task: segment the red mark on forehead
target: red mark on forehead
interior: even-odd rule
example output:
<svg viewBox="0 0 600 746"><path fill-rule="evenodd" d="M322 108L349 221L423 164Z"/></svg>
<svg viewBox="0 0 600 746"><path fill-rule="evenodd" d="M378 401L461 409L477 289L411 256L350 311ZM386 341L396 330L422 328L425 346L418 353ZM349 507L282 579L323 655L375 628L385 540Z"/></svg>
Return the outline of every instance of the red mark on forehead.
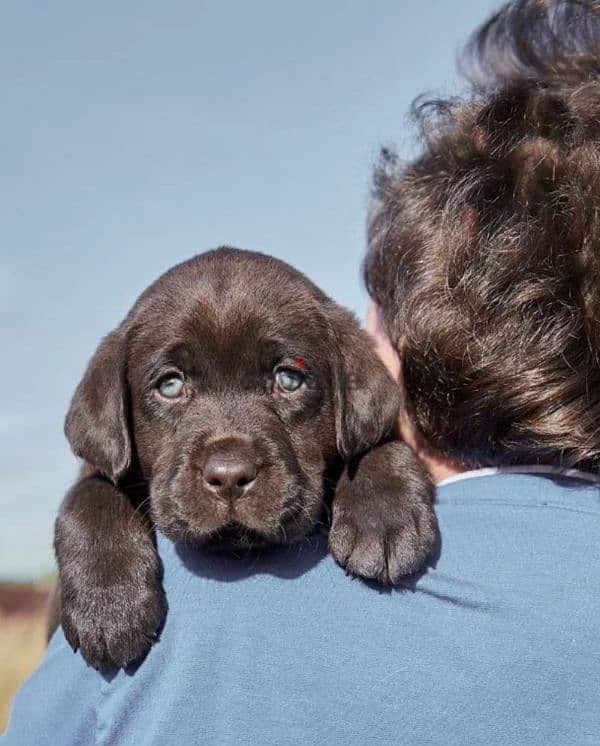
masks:
<svg viewBox="0 0 600 746"><path fill-rule="evenodd" d="M305 369L306 365L305 366L305 361L303 357L297 357L294 362L295 366L301 369Z"/></svg>

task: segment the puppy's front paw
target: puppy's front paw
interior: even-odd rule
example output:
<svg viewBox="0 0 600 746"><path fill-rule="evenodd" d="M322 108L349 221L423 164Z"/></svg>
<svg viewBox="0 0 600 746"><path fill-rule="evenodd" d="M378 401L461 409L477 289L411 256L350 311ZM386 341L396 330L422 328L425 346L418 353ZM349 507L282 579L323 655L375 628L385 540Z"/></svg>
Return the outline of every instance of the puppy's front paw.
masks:
<svg viewBox="0 0 600 746"><path fill-rule="evenodd" d="M438 537L437 521L433 507L433 486L404 444L395 442L383 445L366 454L355 467L346 469L338 484L332 507L332 522L329 539L330 550L336 561L350 573L390 585L421 570L434 553Z"/></svg>
<svg viewBox="0 0 600 746"><path fill-rule="evenodd" d="M166 603L159 579L142 581L129 578L109 585L96 584L89 582L83 585L61 582L62 627L67 640L75 651L79 649L87 663L96 668L108 666L123 667L145 655L156 640L166 612Z"/></svg>
<svg viewBox="0 0 600 746"><path fill-rule="evenodd" d="M330 551L338 563L350 573L387 584L395 584L402 578L413 574L422 569L434 552L437 536L435 515L432 509L418 504L388 513L369 510L364 506L356 510L333 509L333 519L329 540Z"/></svg>

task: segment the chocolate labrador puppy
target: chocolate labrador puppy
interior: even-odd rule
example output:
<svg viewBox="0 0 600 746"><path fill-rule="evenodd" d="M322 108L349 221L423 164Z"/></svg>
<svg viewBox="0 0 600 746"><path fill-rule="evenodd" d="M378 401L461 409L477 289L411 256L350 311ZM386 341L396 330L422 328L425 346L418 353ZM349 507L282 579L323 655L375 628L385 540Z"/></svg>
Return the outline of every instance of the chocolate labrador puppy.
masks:
<svg viewBox="0 0 600 746"><path fill-rule="evenodd" d="M332 301L295 269L269 256L222 247L190 259L167 272L143 293L121 325L101 342L77 388L66 419L66 435L75 453L86 461L79 480L65 498L56 523L55 545L59 568L61 620L67 640L91 665L125 665L143 655L153 642L165 615L160 563L153 540L154 528L176 542L237 551L305 538L327 512L331 517L329 545L334 558L351 573L391 584L422 567L431 554L437 538L431 483L405 444L390 440L399 407L398 391L354 317Z"/></svg>

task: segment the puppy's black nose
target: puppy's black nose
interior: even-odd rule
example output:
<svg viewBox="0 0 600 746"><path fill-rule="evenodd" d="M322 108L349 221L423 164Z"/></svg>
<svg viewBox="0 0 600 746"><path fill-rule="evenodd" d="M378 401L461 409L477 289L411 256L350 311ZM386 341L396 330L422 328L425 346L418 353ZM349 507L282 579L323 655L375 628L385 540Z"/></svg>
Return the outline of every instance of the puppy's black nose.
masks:
<svg viewBox="0 0 600 746"><path fill-rule="evenodd" d="M256 479L258 472L258 462L249 450L227 449L225 450L216 450L209 454L204 463L202 470L203 479L206 486L220 497L227 499L236 499L242 496L247 489Z"/></svg>

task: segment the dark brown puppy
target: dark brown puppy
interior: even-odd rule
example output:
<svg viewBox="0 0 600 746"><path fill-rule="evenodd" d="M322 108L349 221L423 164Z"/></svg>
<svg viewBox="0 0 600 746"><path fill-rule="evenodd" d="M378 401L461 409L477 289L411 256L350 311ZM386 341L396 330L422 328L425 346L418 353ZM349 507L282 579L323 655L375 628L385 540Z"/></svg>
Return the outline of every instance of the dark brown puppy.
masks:
<svg viewBox="0 0 600 746"><path fill-rule="evenodd" d="M123 323L99 345L75 394L66 421L66 434L74 452L87 462L81 477L65 499L56 524L55 545L59 567L63 627L68 640L92 664L126 664L142 655L152 642L165 614L158 558L153 544L151 524L175 541L233 549L300 540L314 529L326 506L328 486L338 484L331 510L330 548L336 560L354 574L390 583L418 570L431 554L437 536L431 484L406 446L389 440L399 407L397 388L376 356L369 339L349 312L335 304L298 272L282 262L260 254L222 248L196 257L170 270L142 294ZM344 462L350 465L339 481Z"/></svg>

